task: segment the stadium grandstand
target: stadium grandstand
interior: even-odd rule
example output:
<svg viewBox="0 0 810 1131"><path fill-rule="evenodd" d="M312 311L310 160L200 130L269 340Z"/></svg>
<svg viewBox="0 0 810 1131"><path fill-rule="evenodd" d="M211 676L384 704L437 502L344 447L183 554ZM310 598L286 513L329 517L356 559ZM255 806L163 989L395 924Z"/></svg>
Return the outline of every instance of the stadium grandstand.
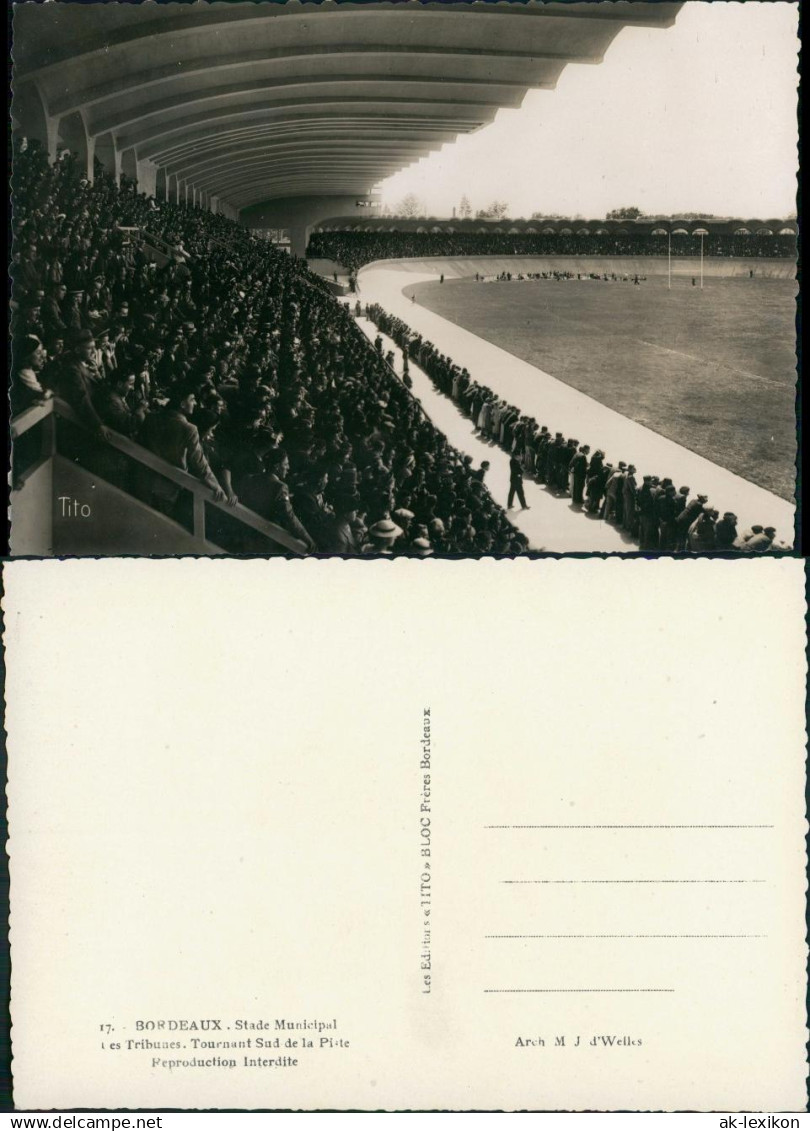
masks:
<svg viewBox="0 0 810 1131"><path fill-rule="evenodd" d="M460 220L451 222L424 220L384 220L346 223L337 218L317 225L308 244L307 257L332 259L351 271L382 259L460 256L591 256L694 257L702 235L706 257L758 258L795 260L798 229L794 220L687 220L673 219L618 221L547 220L511 221Z"/></svg>
<svg viewBox="0 0 810 1131"><path fill-rule="evenodd" d="M489 257L501 273L510 257L692 258L697 237L704 257L787 262L795 255L796 225L790 221L452 221L371 219L383 178L494 118L499 107L518 107L529 88L552 88L568 62L598 62L623 26L666 28L677 18L678 3L349 3L200 5L19 5L15 10L12 121L12 554L512 555L561 546L527 531L510 508L526 477L622 533L619 550L752 552L790 548L770 524L736 528L698 492L677 492L663 465L639 479L597 447L557 433L492 387L464 361L457 363L400 316L348 293L360 270L380 260ZM509 465L510 491L476 461L463 432L448 431L438 397Z"/></svg>

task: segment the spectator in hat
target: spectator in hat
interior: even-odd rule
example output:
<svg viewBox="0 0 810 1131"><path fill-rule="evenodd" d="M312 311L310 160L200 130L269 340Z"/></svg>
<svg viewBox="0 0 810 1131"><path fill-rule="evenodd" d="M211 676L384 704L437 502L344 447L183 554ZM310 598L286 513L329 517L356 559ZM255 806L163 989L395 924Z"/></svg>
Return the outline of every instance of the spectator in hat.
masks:
<svg viewBox="0 0 810 1131"><path fill-rule="evenodd" d="M368 540L361 550L365 554L377 554L392 556L394 544L403 532L390 518L386 516L370 526L368 530Z"/></svg>
<svg viewBox="0 0 810 1131"><path fill-rule="evenodd" d="M72 349L64 358L57 377L55 391L77 414L84 425L103 439L107 438L106 430L93 405L93 394L97 387L101 377L94 363L95 353L95 340L91 330L81 330L74 336Z"/></svg>
<svg viewBox="0 0 810 1131"><path fill-rule="evenodd" d="M632 536L636 536L638 531L637 496L638 491L635 466L630 464L627 469L623 487L623 527Z"/></svg>

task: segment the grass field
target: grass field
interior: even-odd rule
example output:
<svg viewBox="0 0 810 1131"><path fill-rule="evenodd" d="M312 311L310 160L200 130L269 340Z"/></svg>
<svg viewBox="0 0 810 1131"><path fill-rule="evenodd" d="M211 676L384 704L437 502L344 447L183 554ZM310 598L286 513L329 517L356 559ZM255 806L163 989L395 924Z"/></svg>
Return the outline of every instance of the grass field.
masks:
<svg viewBox="0 0 810 1131"><path fill-rule="evenodd" d="M795 305L796 285L792 281L769 279L707 279L703 290L677 278L669 291L665 277L654 277L637 287L629 283L532 281L480 283L466 279L410 286L423 306L504 349L619 412L786 499L793 500L795 485ZM486 374L472 374L486 384Z"/></svg>

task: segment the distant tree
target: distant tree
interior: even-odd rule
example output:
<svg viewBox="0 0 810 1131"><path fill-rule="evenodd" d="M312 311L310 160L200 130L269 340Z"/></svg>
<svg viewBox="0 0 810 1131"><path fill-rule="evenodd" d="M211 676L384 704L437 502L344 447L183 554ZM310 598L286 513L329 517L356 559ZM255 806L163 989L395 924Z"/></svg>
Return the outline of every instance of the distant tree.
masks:
<svg viewBox="0 0 810 1131"><path fill-rule="evenodd" d="M633 220L639 218L642 214L641 210L635 206L629 206L616 209L608 212L606 216L607 220Z"/></svg>
<svg viewBox="0 0 810 1131"><path fill-rule="evenodd" d="M412 218L424 216L425 208L424 204L415 193L408 193L399 204L398 209L398 214L403 217Z"/></svg>
<svg viewBox="0 0 810 1131"><path fill-rule="evenodd" d="M459 206L458 213L459 219L468 219L472 217L472 210L470 202L466 194L462 196Z"/></svg>
<svg viewBox="0 0 810 1131"><path fill-rule="evenodd" d="M509 206L507 202L494 200L487 207L476 212L476 218L483 219L494 219L499 220L504 218L508 212Z"/></svg>

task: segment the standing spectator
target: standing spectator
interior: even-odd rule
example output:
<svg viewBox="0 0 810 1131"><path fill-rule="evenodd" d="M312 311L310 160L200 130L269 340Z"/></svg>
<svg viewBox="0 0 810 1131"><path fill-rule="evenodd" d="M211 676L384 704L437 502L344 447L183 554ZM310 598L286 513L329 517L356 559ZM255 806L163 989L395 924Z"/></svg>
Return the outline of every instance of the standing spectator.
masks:
<svg viewBox="0 0 810 1131"><path fill-rule="evenodd" d="M560 453L564 448L564 440L561 432L557 432L552 440L546 448L545 457L545 483L556 492L558 485L558 471L560 459Z"/></svg>
<svg viewBox="0 0 810 1131"><path fill-rule="evenodd" d="M681 486L675 496L675 519L676 529L675 533L676 545L675 547L677 551L682 551L686 545L681 543L681 536L678 521L688 502L689 488L685 486Z"/></svg>
<svg viewBox="0 0 810 1131"><path fill-rule="evenodd" d="M589 512L597 515L601 513L602 506L608 481L613 473L614 468L612 463L606 462L601 464L595 474L589 475L587 490L589 502L588 508Z"/></svg>
<svg viewBox="0 0 810 1131"><path fill-rule="evenodd" d="M569 438L563 451L560 455L560 474L559 472L561 490L566 494L571 494L573 490L572 473L572 464L577 455L579 446L579 441L573 438Z"/></svg>
<svg viewBox="0 0 810 1131"><path fill-rule="evenodd" d="M510 486L507 506L507 510L512 508L515 495L516 493L521 505L521 508L525 510L530 508L526 502L523 486L523 471L521 461L513 456L510 460Z"/></svg>
<svg viewBox="0 0 810 1131"><path fill-rule="evenodd" d="M542 484L547 482L546 472L547 462L547 451L548 447L551 442L551 435L547 426L543 425L540 430L535 442L535 461L534 466L536 481Z"/></svg>
<svg viewBox="0 0 810 1131"><path fill-rule="evenodd" d="M625 463L620 463L618 467L612 471L605 485L605 499L602 517L607 521L611 521L615 518L618 523L618 515L616 514L618 497L623 496L624 473Z"/></svg>
<svg viewBox="0 0 810 1131"><path fill-rule="evenodd" d="M574 505L582 508L583 502L590 448L587 444L581 446L571 462L571 476L572 498Z"/></svg>
<svg viewBox="0 0 810 1131"><path fill-rule="evenodd" d="M637 506L639 521L639 547L643 552L658 549L658 529L656 515L656 502L653 493L653 477L645 474L637 498Z"/></svg>
<svg viewBox="0 0 810 1131"><path fill-rule="evenodd" d="M674 485L668 483L663 494L659 495L656 501L656 515L658 522L659 549L662 551L671 552L675 550L676 540L676 527L675 523L677 506L676 499L676 491Z"/></svg>
<svg viewBox="0 0 810 1131"><path fill-rule="evenodd" d="M624 495L623 506L624 518L623 525L628 534L634 537L638 534L637 491L636 468L631 463L628 467L624 483Z"/></svg>
<svg viewBox="0 0 810 1131"><path fill-rule="evenodd" d="M702 512L708 499L706 495L698 495L697 498L685 504L676 520L676 549L681 552L688 547L688 535L690 527ZM689 488L681 488L680 493L684 498L688 497Z"/></svg>

